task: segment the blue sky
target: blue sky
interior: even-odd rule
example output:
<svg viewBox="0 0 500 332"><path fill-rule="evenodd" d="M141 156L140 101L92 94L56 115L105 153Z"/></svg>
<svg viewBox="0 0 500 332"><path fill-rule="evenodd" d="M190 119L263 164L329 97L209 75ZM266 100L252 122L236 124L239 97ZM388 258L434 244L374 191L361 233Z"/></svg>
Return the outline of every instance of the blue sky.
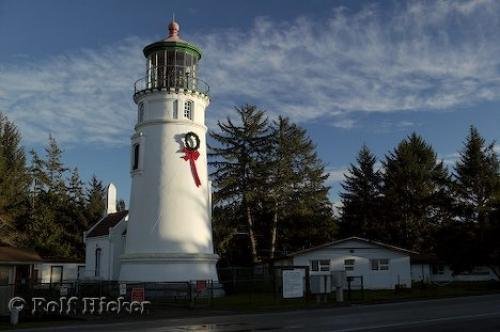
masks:
<svg viewBox="0 0 500 332"><path fill-rule="evenodd" d="M133 82L143 75L144 63L142 47L164 37L173 11L180 24L182 38L198 44L204 51L200 75L211 85L212 102L207 111L208 127L214 130L216 121L232 114L232 106L251 102L268 111L271 117L285 114L307 129L330 173L331 195L333 201L338 201L339 181L364 142L381 158L412 130L422 134L446 163L451 165L461 147L469 125L476 125L488 141L500 139L500 2L496 1L296 1L46 1L0 0L0 109L22 129L26 150L40 149L51 132L64 150L64 161L69 166L77 166L85 180L94 173L104 181L117 183L120 198L129 199L129 141L136 117L136 108L132 100Z"/></svg>

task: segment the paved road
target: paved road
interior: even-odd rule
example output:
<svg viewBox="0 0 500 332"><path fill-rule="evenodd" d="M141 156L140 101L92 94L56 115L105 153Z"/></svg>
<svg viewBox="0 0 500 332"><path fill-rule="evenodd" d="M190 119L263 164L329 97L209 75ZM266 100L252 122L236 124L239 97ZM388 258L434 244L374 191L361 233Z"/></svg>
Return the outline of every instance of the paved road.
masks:
<svg viewBox="0 0 500 332"><path fill-rule="evenodd" d="M77 325L46 329L37 329L32 331L93 331L137 331L156 332L213 331L235 332L258 331L324 331L339 332L362 331L423 331L427 332L438 331L479 331L483 332L500 331L500 295L489 295L448 299L419 301L373 305L362 305L350 307L294 311L275 313L220 316L178 319L173 319L112 323L96 325Z"/></svg>

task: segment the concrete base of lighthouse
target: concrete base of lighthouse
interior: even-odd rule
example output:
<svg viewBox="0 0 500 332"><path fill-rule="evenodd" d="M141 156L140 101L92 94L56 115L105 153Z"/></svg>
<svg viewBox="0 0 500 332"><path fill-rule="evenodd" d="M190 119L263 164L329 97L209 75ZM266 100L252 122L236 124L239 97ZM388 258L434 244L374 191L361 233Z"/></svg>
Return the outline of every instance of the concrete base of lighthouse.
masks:
<svg viewBox="0 0 500 332"><path fill-rule="evenodd" d="M211 280L215 283L218 283L216 263L220 256L215 254L193 253L143 253L139 254L126 254L121 256L120 281L129 282L183 282L201 280Z"/></svg>

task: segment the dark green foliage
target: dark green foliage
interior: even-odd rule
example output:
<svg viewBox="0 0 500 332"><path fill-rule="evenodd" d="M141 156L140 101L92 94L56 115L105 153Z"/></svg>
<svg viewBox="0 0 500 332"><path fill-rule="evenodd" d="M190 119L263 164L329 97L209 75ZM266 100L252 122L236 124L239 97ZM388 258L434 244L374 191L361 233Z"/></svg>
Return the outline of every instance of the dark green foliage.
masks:
<svg viewBox="0 0 500 332"><path fill-rule="evenodd" d="M433 247L432 235L434 231L434 226L443 222L448 215L446 208L449 191L450 177L442 162L438 161L436 154L430 145L425 142L423 138L414 133L399 144L386 158L384 162L384 184L383 188L384 202L383 208L385 217L384 224L385 240L391 243L397 244L405 248L419 251L424 250L428 251Z"/></svg>
<svg viewBox="0 0 500 332"><path fill-rule="evenodd" d="M236 109L239 119L239 124L235 124L229 117L225 122L218 122L219 133L211 132L210 136L218 142L219 146L210 146L212 160L210 164L214 169L212 175L216 190L214 194L214 205L229 206L233 209L240 209L245 216L245 221L251 248L252 259L255 263L260 259L257 250L257 240L255 232L254 221L259 194L263 188L264 182L263 156L269 147L270 138L267 118L263 111L258 110L255 106L246 105ZM226 227L237 229L238 224L232 222Z"/></svg>
<svg viewBox="0 0 500 332"><path fill-rule="evenodd" d="M263 195L263 206L271 210L271 225L268 221L265 226L270 229L270 248L269 257L273 258L277 250L281 253L288 252L322 243L333 239L334 227L331 204L328 197L329 188L325 184L328 177L323 163L318 157L315 151L315 146L304 130L286 118L280 117L272 124L272 134L271 148L266 158L267 164L266 191ZM302 225L298 233L297 225Z"/></svg>
<svg viewBox="0 0 500 332"><path fill-rule="evenodd" d="M236 124L229 118L223 123L218 124L220 132L211 134L219 146L210 146L212 160L210 164L214 169L212 175L216 189L215 196L214 220L215 240L218 251L226 260L241 264L249 256L253 262L272 257L278 252L294 250L323 242L332 238L334 225L327 193L329 188L323 184L328 176L324 171L324 166L315 153L313 143L306 135L305 131L285 118L280 118L270 126L267 121L265 114L254 106L247 105L236 109L240 121Z"/></svg>
<svg viewBox="0 0 500 332"><path fill-rule="evenodd" d="M86 188L80 177L78 169L69 170L62 161L62 151L53 137L49 136L48 144L44 151L45 155L41 158L35 151L31 151L31 166L26 168L26 158L20 143L21 137L15 125L9 121L0 113L0 233L2 242L19 247L29 247L34 249L44 256L75 257L83 257L84 250L83 233L87 229L101 217L104 209L102 183L95 178L91 181L90 188Z"/></svg>
<svg viewBox="0 0 500 332"><path fill-rule="evenodd" d="M87 220L96 221L100 219L103 216L105 208L105 189L101 181L97 179L97 178L94 174L88 184L85 198L86 206L85 211L87 215Z"/></svg>
<svg viewBox="0 0 500 332"><path fill-rule="evenodd" d="M0 112L0 237L2 242L13 245L23 241L23 229L25 226L25 220L29 213L29 174L26 165L26 160L24 150L20 144L21 140L21 136L16 126Z"/></svg>
<svg viewBox="0 0 500 332"><path fill-rule="evenodd" d="M497 202L496 200L500 191L499 170L499 162L496 154L494 150L494 143L487 145L485 140L480 135L477 129L471 126L462 151L455 167L455 188L457 204L460 210L460 217L463 222L486 222L494 207Z"/></svg>
<svg viewBox="0 0 500 332"><path fill-rule="evenodd" d="M477 129L471 126L459 158L455 165L454 184L455 218L451 219L440 231L436 236L437 252L445 260L451 263L455 272L469 270L475 265L500 265L500 225L499 218L500 196L500 186L499 161L494 149L494 143L487 145L485 139L481 137Z"/></svg>
<svg viewBox="0 0 500 332"><path fill-rule="evenodd" d="M123 211L127 210L126 209L126 205L124 200L123 199L119 199L116 205L116 209L118 212Z"/></svg>
<svg viewBox="0 0 500 332"><path fill-rule="evenodd" d="M344 191L340 194L342 200L342 204L340 226L340 232L343 237L352 236L358 236L370 239L382 239L384 236L383 225L381 222L381 205L382 203L381 190L382 177L379 170L375 170L376 159L367 146L363 145L356 158L357 164L351 164L342 186Z"/></svg>

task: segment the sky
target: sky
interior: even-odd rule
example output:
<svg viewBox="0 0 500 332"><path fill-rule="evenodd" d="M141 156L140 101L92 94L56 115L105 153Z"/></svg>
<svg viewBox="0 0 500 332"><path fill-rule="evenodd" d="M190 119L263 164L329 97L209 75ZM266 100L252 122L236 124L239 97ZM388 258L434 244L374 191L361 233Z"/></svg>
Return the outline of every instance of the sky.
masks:
<svg viewBox="0 0 500 332"><path fill-rule="evenodd" d="M173 12L180 25L180 37L201 46L203 53L199 74L211 87L211 103L207 111L208 130L215 130L217 121L234 116L234 106L251 103L267 111L271 119L283 114L307 129L329 174L330 197L336 204L343 175L362 145L366 143L380 160L403 139L414 131L422 135L446 164L453 167L470 125L476 126L489 143L500 139L500 1L488 0L466 1L275 1L126 1L0 0L0 110L19 126L25 149L41 151L51 133L63 149L65 165L77 168L86 181L94 174L106 183L113 182L118 186L119 197L128 201L130 192L129 147L137 110L132 98L134 81L144 76L145 62L142 52L144 46L165 37Z"/></svg>

